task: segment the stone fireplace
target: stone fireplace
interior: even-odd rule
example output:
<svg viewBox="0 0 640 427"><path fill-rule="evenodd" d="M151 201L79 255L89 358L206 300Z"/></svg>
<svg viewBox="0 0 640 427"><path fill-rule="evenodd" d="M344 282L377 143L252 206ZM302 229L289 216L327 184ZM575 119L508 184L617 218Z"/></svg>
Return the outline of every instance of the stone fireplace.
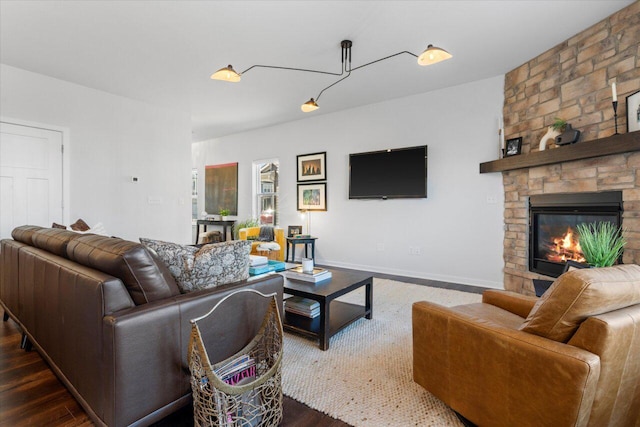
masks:
<svg viewBox="0 0 640 427"><path fill-rule="evenodd" d="M640 2L635 2L507 73L505 77L503 116L505 138L522 137L522 154L481 164L480 173L502 172L505 200L504 220L505 224L504 251L504 285L506 289L531 295L535 294L532 279L547 279L554 278L529 270L529 253L532 243L529 239L529 202L531 197L539 195L580 194L619 191L622 196L623 211L621 218L628 243L624 250L623 263L640 263L640 132L626 133L626 104L620 101L640 88ZM540 139L558 116L582 132L581 140L576 144L539 151ZM618 107L618 136L614 122L611 85L614 81L617 85Z"/></svg>
<svg viewBox="0 0 640 427"><path fill-rule="evenodd" d="M628 243L623 254L623 263L640 263L640 151L625 153L514 170L502 171L505 194L504 281L505 289L532 295L535 294L532 279L549 279L554 277L544 275L529 270L529 252L532 242L529 241L529 199L538 195L562 195L570 193L577 194L616 191L621 193L623 212L621 216L622 223ZM631 141L636 147L640 147L640 134Z"/></svg>
<svg viewBox="0 0 640 427"><path fill-rule="evenodd" d="M529 199L529 231L528 235L529 245L529 271L553 277L557 277L562 273L567 261L585 262L579 242L577 226L583 223L591 223L608 222L619 228L622 221L622 191L610 191L608 192L531 195Z"/></svg>

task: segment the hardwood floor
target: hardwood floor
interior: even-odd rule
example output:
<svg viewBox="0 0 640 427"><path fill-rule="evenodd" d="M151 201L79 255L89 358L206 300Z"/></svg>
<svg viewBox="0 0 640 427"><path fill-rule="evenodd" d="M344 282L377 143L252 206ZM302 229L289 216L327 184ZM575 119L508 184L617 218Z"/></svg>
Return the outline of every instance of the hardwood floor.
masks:
<svg viewBox="0 0 640 427"><path fill-rule="evenodd" d="M0 426L92 426L93 424L77 402L52 372L48 366L36 351L26 352L20 348L21 333L16 325L11 319L0 324Z"/></svg>
<svg viewBox="0 0 640 427"><path fill-rule="evenodd" d="M12 320L0 321L0 427L35 427L40 426L55 427L90 426L94 425L77 402L55 375L36 351L26 352L20 348L21 332ZM285 396L283 403L284 418L281 427L292 427L323 426L330 427L348 427L349 425L312 409L303 404ZM158 423L154 427L193 427L191 407L186 407Z"/></svg>

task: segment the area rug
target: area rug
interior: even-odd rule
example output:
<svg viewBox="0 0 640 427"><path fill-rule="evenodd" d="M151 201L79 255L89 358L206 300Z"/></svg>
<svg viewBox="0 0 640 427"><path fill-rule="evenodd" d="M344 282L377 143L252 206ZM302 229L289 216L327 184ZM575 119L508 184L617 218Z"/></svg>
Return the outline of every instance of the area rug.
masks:
<svg viewBox="0 0 640 427"><path fill-rule="evenodd" d="M333 337L328 351L320 350L316 341L289 333L285 334L282 380L284 394L330 416L357 427L380 426L463 426L452 410L412 380L412 356L411 307L413 302L425 300L448 306L480 302L481 295L381 279L374 279L374 299L373 320L360 319ZM340 298L347 302L364 303L364 288Z"/></svg>

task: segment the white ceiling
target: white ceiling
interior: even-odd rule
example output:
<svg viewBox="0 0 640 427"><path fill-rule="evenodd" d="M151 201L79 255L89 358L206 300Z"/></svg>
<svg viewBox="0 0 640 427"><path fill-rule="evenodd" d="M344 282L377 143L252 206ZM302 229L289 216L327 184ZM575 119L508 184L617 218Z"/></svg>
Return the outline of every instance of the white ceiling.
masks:
<svg viewBox="0 0 640 427"><path fill-rule="evenodd" d="M107 92L191 113L193 125L193 140L197 141L428 91L503 74L628 5L634 0L430 1L74 1L14 1L0 0L0 62ZM343 38L353 40L353 67L405 50L420 54L430 42L454 54L454 59L428 67L419 67L412 56L403 55L354 71L348 79L325 92L319 102L320 109L312 113L302 113L299 106L338 78L328 75L264 69L250 70L238 84L210 80L209 76L219 68L231 63L238 72L257 64L317 69L334 72L340 72L340 42Z"/></svg>

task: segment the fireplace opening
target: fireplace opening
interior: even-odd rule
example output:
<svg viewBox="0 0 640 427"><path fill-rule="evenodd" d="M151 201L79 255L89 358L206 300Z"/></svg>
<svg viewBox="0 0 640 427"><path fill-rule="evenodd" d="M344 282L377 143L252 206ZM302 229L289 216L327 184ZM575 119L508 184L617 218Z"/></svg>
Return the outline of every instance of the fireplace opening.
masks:
<svg viewBox="0 0 640 427"><path fill-rule="evenodd" d="M579 262L585 262L578 240L577 225L582 223L609 222L617 227L621 226L622 210L622 191L613 191L609 192L538 195L530 196L529 203L529 271L557 278L562 272L567 261L571 260Z"/></svg>

